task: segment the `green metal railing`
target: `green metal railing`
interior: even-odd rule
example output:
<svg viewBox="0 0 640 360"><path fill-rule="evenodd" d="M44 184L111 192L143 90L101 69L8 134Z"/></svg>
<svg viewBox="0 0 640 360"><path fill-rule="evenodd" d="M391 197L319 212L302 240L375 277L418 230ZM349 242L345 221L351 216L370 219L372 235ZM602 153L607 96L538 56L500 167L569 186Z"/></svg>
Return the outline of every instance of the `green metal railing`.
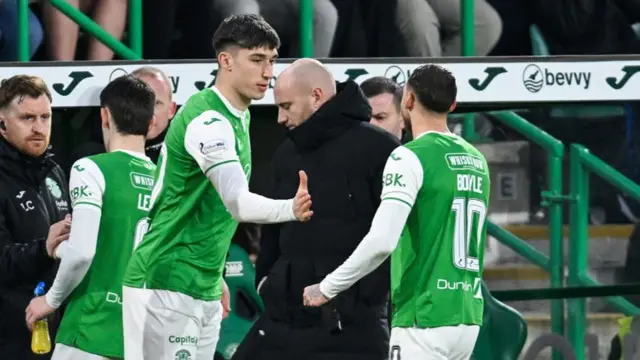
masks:
<svg viewBox="0 0 640 360"><path fill-rule="evenodd" d="M142 0L129 0L128 12L129 16L128 27L128 35L130 47L128 47L107 32L90 18L64 0L46 0L53 6L72 20L84 30L96 38L112 50L116 54L121 57L128 60L142 60ZM19 61L25 62L29 60L29 36L28 13L29 0L18 0L18 47Z"/></svg>
<svg viewBox="0 0 640 360"><path fill-rule="evenodd" d="M488 224L488 232L498 240L528 260L546 270L550 275L551 288L563 288L564 282L563 261L564 257L563 240L563 219L562 208L566 197L562 195L562 164L565 151L562 142L540 129L523 118L512 112L489 112L492 116L503 124L516 131L545 150L548 155L548 190L542 192L542 204L548 208L549 222L549 241L550 245L549 258L530 245L507 231L492 223ZM564 335L564 301L557 299L551 301L551 323L552 331L560 336ZM559 353L554 352L554 357L558 357Z"/></svg>
<svg viewBox="0 0 640 360"><path fill-rule="evenodd" d="M588 234L589 200L589 177L590 173L597 175L609 183L640 202L640 186L635 183L592 154L584 146L573 144L570 149L570 191L572 199L570 213L570 248L568 285L573 286L587 285L591 286L600 285L587 274L588 265ZM584 349L584 341L586 326L586 298L568 300L569 307L568 337L575 349ZM606 299L627 315L640 315L640 309L621 297L617 296ZM577 360L584 359L584 351L576 351Z"/></svg>
<svg viewBox="0 0 640 360"><path fill-rule="evenodd" d="M300 35L299 42L300 40L301 58L313 58L313 51L313 0L300 0L300 13L299 17L300 25Z"/></svg>
<svg viewBox="0 0 640 360"><path fill-rule="evenodd" d="M475 40L474 17L474 4L475 0L459 0L461 3L461 30L462 36L461 51L461 55L466 57L475 55ZM473 114L465 114L463 118L462 136L467 140L472 141L476 138L475 133L474 119Z"/></svg>

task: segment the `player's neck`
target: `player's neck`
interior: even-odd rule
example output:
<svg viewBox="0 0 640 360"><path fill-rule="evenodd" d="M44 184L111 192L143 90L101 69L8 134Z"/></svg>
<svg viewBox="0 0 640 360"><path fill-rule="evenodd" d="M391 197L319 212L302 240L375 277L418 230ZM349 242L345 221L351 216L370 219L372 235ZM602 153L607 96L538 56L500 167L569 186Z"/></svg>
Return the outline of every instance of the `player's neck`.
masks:
<svg viewBox="0 0 640 360"><path fill-rule="evenodd" d="M145 138L142 136L132 135L126 136L120 135L116 135L109 139L109 152L118 150L122 150L145 154Z"/></svg>
<svg viewBox="0 0 640 360"><path fill-rule="evenodd" d="M446 114L436 114L422 113L412 117L411 122L412 134L416 137L423 133L430 132L434 132L451 133L447 125L447 118Z"/></svg>
<svg viewBox="0 0 640 360"><path fill-rule="evenodd" d="M245 111L249 106L251 102L251 99L248 99L239 94L239 92L230 85L220 79L218 79L214 85L231 105L236 109L241 111Z"/></svg>

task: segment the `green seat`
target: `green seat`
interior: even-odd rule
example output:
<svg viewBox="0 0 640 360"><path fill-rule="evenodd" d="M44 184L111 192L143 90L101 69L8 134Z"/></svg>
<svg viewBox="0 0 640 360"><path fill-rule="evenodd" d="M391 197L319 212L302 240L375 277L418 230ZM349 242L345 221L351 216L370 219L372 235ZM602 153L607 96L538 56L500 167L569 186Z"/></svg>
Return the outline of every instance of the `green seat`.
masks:
<svg viewBox="0 0 640 360"><path fill-rule="evenodd" d="M246 252L238 245L232 244L229 250L229 254L225 266L226 270L225 279L230 291L230 296L231 312L221 325L220 337L216 351L216 359L230 359L233 354L240 343L253 324L264 310L264 306L260 297L255 288L255 269Z"/></svg>
<svg viewBox="0 0 640 360"><path fill-rule="evenodd" d="M527 325L523 318L517 311L495 299L490 293L483 281L482 286L482 293L485 301L483 324L472 356L472 360L517 360L526 341L528 332Z"/></svg>
<svg viewBox="0 0 640 360"><path fill-rule="evenodd" d="M550 116L553 118L575 118L586 119L593 118L616 117L624 116L625 112L623 106L613 105L583 105L577 104L575 105L570 105L554 106L551 110ZM535 56L549 56L550 54L547 44L540 30L535 24L530 27L530 35L532 46L532 54Z"/></svg>

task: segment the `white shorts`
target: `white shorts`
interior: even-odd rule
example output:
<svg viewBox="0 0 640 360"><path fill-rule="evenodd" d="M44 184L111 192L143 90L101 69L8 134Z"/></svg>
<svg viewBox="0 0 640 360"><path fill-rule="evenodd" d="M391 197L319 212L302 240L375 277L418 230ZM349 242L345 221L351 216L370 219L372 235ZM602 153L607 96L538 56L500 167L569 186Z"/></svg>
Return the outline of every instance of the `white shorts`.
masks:
<svg viewBox="0 0 640 360"><path fill-rule="evenodd" d="M51 360L109 360L109 358L102 357L102 356L89 353L76 348L72 347L62 344L57 343L51 358Z"/></svg>
<svg viewBox="0 0 640 360"><path fill-rule="evenodd" d="M220 326L222 318L222 307L220 301L204 301L195 299L187 295L171 291L131 288L124 286L123 291L123 316L125 360L212 360L214 355L219 336Z"/></svg>
<svg viewBox="0 0 640 360"><path fill-rule="evenodd" d="M410 360L414 359L427 360L468 360L472 355L479 332L480 327L476 325L459 325L425 329L413 328L392 328L390 340L390 360Z"/></svg>

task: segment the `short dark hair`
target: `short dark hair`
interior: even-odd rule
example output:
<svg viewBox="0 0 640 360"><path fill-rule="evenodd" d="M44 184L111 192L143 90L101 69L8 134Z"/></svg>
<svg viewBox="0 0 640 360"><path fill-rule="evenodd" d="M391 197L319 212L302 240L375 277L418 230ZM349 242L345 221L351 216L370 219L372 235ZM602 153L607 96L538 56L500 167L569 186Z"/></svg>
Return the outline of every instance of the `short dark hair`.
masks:
<svg viewBox="0 0 640 360"><path fill-rule="evenodd" d="M428 110L441 114L448 113L456 100L457 92L457 87L455 78L451 72L440 66L432 64L428 64L419 67L413 71L407 82L408 86L416 95L420 103Z"/></svg>
<svg viewBox="0 0 640 360"><path fill-rule="evenodd" d="M276 32L261 16L253 14L244 14L240 15L233 15L224 19L215 32L213 38L213 47L217 56L221 52L226 50L230 47L235 46L245 49L252 49L262 47L266 47L270 49L276 49L280 47L280 39Z"/></svg>
<svg viewBox="0 0 640 360"><path fill-rule="evenodd" d="M390 79L386 77L382 76L378 76L367 79L360 86L365 96L368 98L383 94L389 94L393 95L394 103L398 109L400 109L402 98L403 92L402 88L397 83Z"/></svg>
<svg viewBox="0 0 640 360"><path fill-rule="evenodd" d="M130 75L125 75L112 80L100 93L100 106L108 109L119 133L127 135L146 135L149 129L150 122L153 117L154 113L156 97L154 92L145 82Z"/></svg>
<svg viewBox="0 0 640 360"><path fill-rule="evenodd" d="M18 97L22 100L24 97L37 98L44 95L52 102L52 96L44 80L37 76L23 75L16 75L3 80L0 84L0 109L4 109L8 107L15 98Z"/></svg>

